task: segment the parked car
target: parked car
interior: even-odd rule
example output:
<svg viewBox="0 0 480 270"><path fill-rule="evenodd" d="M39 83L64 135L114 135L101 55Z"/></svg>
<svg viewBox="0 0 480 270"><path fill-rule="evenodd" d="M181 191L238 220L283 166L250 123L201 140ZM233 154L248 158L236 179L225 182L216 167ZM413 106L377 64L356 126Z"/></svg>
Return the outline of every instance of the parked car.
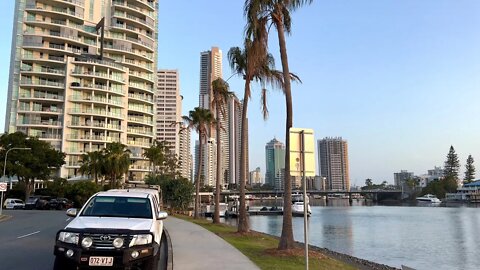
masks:
<svg viewBox="0 0 480 270"><path fill-rule="evenodd" d="M25 203L22 200L13 198L7 198L4 203L3 207L7 209L22 209L25 207Z"/></svg>
<svg viewBox="0 0 480 270"><path fill-rule="evenodd" d="M158 265L161 257L161 251L165 244L166 239L163 235L163 220L167 217L167 213L160 210L159 203L159 190L157 186L157 189L130 189L105 191L94 194L80 210L72 208L67 210L67 215L73 218L68 225L57 233L54 250L55 260L53 270L59 270L83 268L91 269L96 268L134 269L153 270L159 269Z"/></svg>
<svg viewBox="0 0 480 270"><path fill-rule="evenodd" d="M73 203L67 199L65 198L54 198L49 200L49 209L53 209L60 210L67 209L73 207Z"/></svg>
<svg viewBox="0 0 480 270"><path fill-rule="evenodd" d="M46 196L30 196L27 200L25 204L25 209L35 209L42 210L49 209L49 201L50 197Z"/></svg>

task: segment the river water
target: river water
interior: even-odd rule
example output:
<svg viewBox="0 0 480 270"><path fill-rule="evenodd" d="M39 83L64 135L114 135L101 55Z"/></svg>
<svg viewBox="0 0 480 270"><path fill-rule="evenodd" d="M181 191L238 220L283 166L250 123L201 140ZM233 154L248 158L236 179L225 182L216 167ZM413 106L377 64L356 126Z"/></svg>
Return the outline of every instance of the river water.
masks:
<svg viewBox="0 0 480 270"><path fill-rule="evenodd" d="M469 270L475 270L480 269L480 208L458 207L428 207L429 205L411 207L407 206L345 206L345 202L335 204L341 206L312 206L312 215L309 219L309 241L311 245L322 247L361 258L399 268L404 265L420 270L441 269L450 270L454 269ZM251 229L280 237L282 225L282 216L250 216L250 223ZM304 242L303 225L303 217L293 217L294 236L296 241Z"/></svg>

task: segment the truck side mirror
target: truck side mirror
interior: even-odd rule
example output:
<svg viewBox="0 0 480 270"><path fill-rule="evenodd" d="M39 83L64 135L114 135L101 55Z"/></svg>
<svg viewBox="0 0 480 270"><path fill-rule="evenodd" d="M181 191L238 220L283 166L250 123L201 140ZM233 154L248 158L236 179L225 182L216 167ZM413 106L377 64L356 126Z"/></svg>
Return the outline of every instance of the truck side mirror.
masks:
<svg viewBox="0 0 480 270"><path fill-rule="evenodd" d="M168 217L168 213L164 211L159 211L158 215L157 220L163 220L167 218Z"/></svg>
<svg viewBox="0 0 480 270"><path fill-rule="evenodd" d="M78 213L77 214L78 210L75 208L71 208L66 211L66 215L72 217L76 217Z"/></svg>

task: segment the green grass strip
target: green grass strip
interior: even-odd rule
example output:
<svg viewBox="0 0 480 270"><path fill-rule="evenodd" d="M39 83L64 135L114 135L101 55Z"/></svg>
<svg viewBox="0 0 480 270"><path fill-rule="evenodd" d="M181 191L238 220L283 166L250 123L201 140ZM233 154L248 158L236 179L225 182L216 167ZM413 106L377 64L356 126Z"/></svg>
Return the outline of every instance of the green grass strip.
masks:
<svg viewBox="0 0 480 270"><path fill-rule="evenodd" d="M213 224L211 221L203 219L194 219L189 217L177 215L176 218L180 218L193 223L197 224L221 237L245 255L262 270L296 270L305 269L304 249L297 249L287 254L277 252L276 248L278 247L279 240L275 237L260 233L236 234L237 228L222 224ZM317 251L309 254L309 268L317 270L353 270L358 268L332 258Z"/></svg>

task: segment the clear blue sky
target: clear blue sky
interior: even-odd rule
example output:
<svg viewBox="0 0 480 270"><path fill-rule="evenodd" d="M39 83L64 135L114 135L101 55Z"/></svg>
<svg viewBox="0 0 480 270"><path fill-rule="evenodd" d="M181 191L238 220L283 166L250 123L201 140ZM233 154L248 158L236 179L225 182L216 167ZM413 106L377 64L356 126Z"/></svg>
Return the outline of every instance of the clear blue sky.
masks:
<svg viewBox="0 0 480 270"><path fill-rule="evenodd" d="M480 105L480 1L476 0L329 0L317 1L293 14L293 33L287 40L291 71L299 75L304 83L293 86L294 126L314 129L316 138L341 136L349 142L351 184L362 185L366 178L372 178L374 182L393 181L393 173L405 169L421 175L436 165L441 167L451 144L460 156L462 171L469 153L480 162ZM241 45L244 22L242 9L244 1L206 0L161 0L159 19L159 68L171 68L180 70L184 115L198 104L200 52L218 45L224 52L224 77L228 78L231 73L226 57L229 47ZM270 118L265 122L261 117L258 86L255 87L249 110L250 130L250 169L260 166L265 173L264 145L274 137L284 141L284 98L278 90L272 91L269 97ZM5 105L8 77L11 31L14 7L14 0L0 1L1 16L0 69L0 126L4 126ZM243 85L241 79L233 78L228 82L238 95L242 97ZM275 36L271 35L271 49L280 66Z"/></svg>

